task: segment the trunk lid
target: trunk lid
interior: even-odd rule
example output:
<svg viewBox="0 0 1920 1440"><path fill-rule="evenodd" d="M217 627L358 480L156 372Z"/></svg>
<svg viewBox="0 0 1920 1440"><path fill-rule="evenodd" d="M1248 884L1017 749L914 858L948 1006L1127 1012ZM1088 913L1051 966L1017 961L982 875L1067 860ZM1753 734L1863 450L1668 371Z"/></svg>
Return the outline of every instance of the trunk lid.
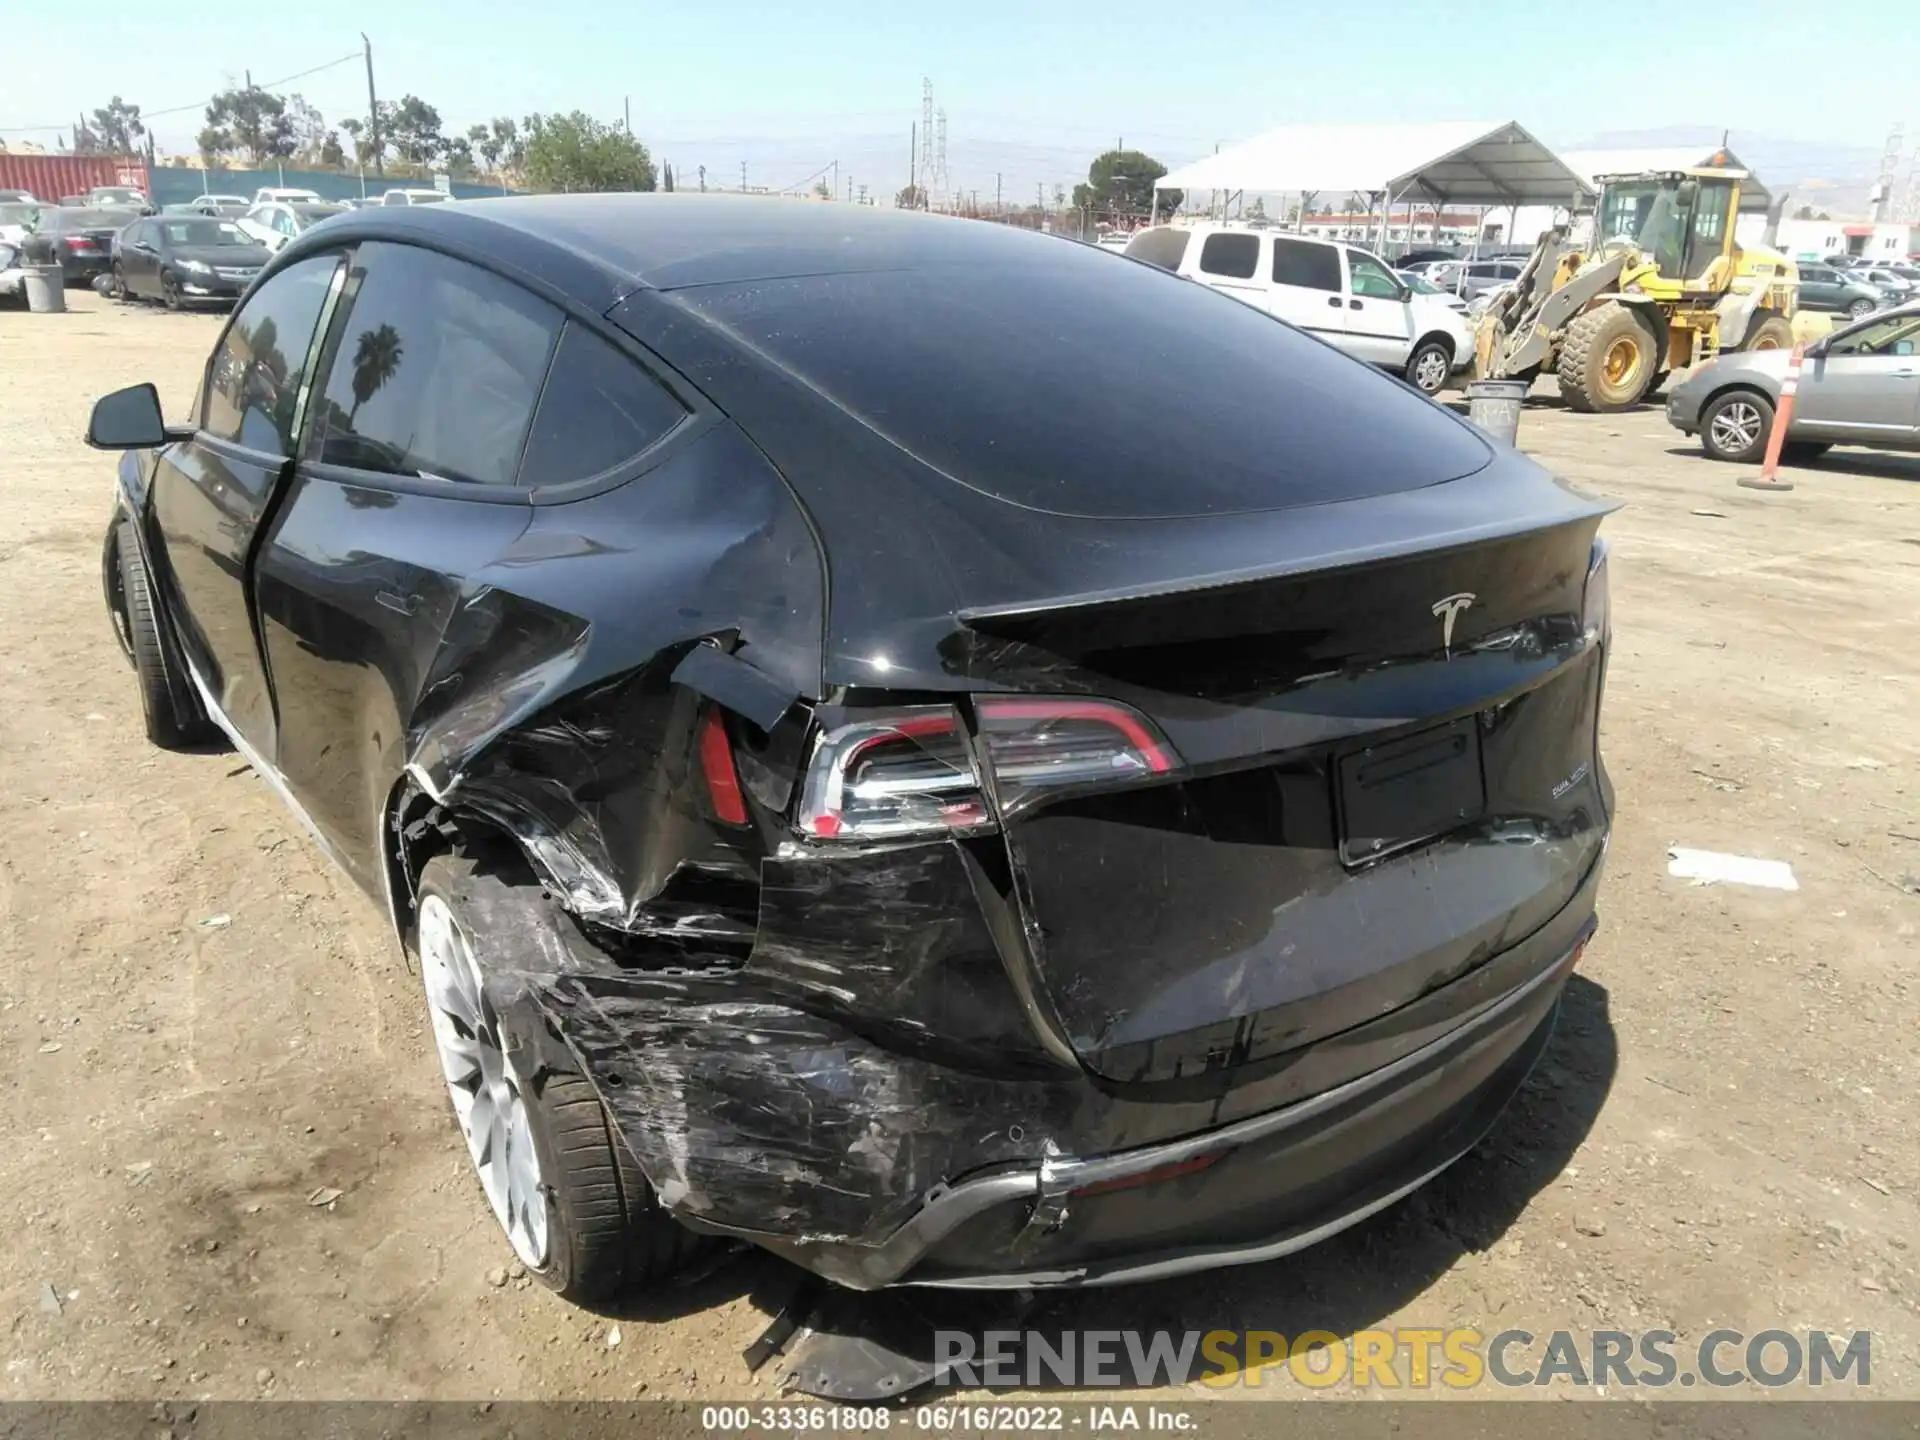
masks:
<svg viewBox="0 0 1920 1440"><path fill-rule="evenodd" d="M1606 824L1594 739L1604 657L1581 612L1598 513L1590 511L1516 534L1208 587L963 616L980 666L1005 690L1098 695L1130 705L1155 723L1185 763L1173 778L1054 801L1013 816L1004 833L1032 961L1066 1038L1089 1069L1117 1081L1170 1080L1265 1058L1384 1015L1458 978L1546 923L1575 895L1603 848Z"/></svg>

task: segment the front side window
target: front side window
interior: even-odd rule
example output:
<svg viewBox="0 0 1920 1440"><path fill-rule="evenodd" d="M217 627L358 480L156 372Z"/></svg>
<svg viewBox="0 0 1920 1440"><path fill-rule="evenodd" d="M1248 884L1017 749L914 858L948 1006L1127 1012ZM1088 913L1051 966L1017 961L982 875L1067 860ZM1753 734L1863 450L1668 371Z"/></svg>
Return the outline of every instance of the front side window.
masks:
<svg viewBox="0 0 1920 1440"><path fill-rule="evenodd" d="M315 333L340 257L318 255L280 272L247 299L235 316L209 366L200 428L207 434L270 455L289 456L294 453L294 411L314 346Z"/></svg>
<svg viewBox="0 0 1920 1440"><path fill-rule="evenodd" d="M1889 317L1872 322L1833 341L1827 353L1832 356L1848 356L1863 357L1888 356L1909 357L1920 348L1920 316L1906 315Z"/></svg>
<svg viewBox="0 0 1920 1440"><path fill-rule="evenodd" d="M1402 286L1381 262L1368 255L1349 251L1352 294L1359 297L1393 300L1401 298Z"/></svg>
<svg viewBox="0 0 1920 1440"><path fill-rule="evenodd" d="M1226 278L1252 279L1258 270L1260 236L1246 233L1217 233L1207 237L1203 245L1199 264L1202 272Z"/></svg>
<svg viewBox="0 0 1920 1440"><path fill-rule="evenodd" d="M308 454L321 462L394 476L438 479L473 485L514 486L530 422L561 324L560 312L513 284L473 265L409 245L374 244L362 247L356 256L347 311L336 332L323 394L317 395Z"/></svg>
<svg viewBox="0 0 1920 1440"><path fill-rule="evenodd" d="M1276 238L1274 244L1273 278L1275 283L1328 292L1337 293L1341 288L1338 256L1332 246L1304 241Z"/></svg>

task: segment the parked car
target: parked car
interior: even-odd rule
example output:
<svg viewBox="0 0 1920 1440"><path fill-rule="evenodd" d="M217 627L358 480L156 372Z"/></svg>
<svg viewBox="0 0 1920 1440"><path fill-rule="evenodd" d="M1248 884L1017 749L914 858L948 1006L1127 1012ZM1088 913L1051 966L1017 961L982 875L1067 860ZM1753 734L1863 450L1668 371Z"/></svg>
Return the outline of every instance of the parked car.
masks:
<svg viewBox="0 0 1920 1440"><path fill-rule="evenodd" d="M1561 991L1590 934L1614 801L1594 739L1610 639L1601 503L1368 367L1201 286L1032 233L889 210L679 197L577 195L469 203L439 249L386 206L308 230L272 260L214 345L199 406L167 430L150 384L100 399L87 439L122 455L103 556L107 608L135 670L149 735L170 745L224 733L304 819L417 955L441 1069L482 1188L520 1263L575 1300L659 1282L708 1235L741 1236L844 1284L1077 1285L1162 1276L1284 1255L1386 1207L1474 1145L1548 1044Z"/></svg>
<svg viewBox="0 0 1920 1440"><path fill-rule="evenodd" d="M346 206L324 202L276 202L257 205L237 222L243 231L271 250L277 250L294 237L320 222L349 212Z"/></svg>
<svg viewBox="0 0 1920 1440"><path fill-rule="evenodd" d="M90 208L131 210L137 213L153 213L154 209L147 195L137 188L117 186L93 187L84 201Z"/></svg>
<svg viewBox="0 0 1920 1440"><path fill-rule="evenodd" d="M1837 443L1900 450L1920 449L1920 302L1858 320L1807 347L1783 454L1790 460L1808 461ZM1728 354L1693 372L1667 396L1668 422L1690 435L1698 435L1707 454L1718 459L1751 464L1764 456L1791 353L1785 349Z"/></svg>
<svg viewBox="0 0 1920 1440"><path fill-rule="evenodd" d="M287 187L264 187L257 190L251 203L256 206L272 203L305 204L327 203L319 193L310 189Z"/></svg>
<svg viewBox="0 0 1920 1440"><path fill-rule="evenodd" d="M254 206L245 196L209 193L196 197L188 203L200 213L205 215L236 220L243 216Z"/></svg>
<svg viewBox="0 0 1920 1440"><path fill-rule="evenodd" d="M1819 262L1797 262L1799 306L1804 309L1845 314L1853 318L1862 318L1886 304L1886 295L1879 288L1859 278L1854 270L1839 269Z"/></svg>
<svg viewBox="0 0 1920 1440"><path fill-rule="evenodd" d="M209 217L162 217L139 220L122 233L114 266L116 290L128 299L155 298L172 310L198 303L236 301L264 265L272 253L231 221Z"/></svg>
<svg viewBox="0 0 1920 1440"><path fill-rule="evenodd" d="M38 206L40 202L30 191L14 188L0 188L0 204L14 204Z"/></svg>
<svg viewBox="0 0 1920 1440"><path fill-rule="evenodd" d="M1359 358L1399 373L1426 394L1438 393L1454 372L1472 364L1472 335L1462 316L1439 297L1416 292L1375 255L1354 246L1218 224L1189 227L1157 226L1135 232L1124 253L1198 282L1261 309Z"/></svg>
<svg viewBox="0 0 1920 1440"><path fill-rule="evenodd" d="M434 189L420 188L397 188L387 190L381 198L380 203L387 206L400 205L421 205L443 203L451 200L453 196Z"/></svg>
<svg viewBox="0 0 1920 1440"><path fill-rule="evenodd" d="M1911 296L1915 288L1914 283L1889 266L1876 263L1871 265L1857 267L1850 273L1877 287L1887 295L1889 303L1898 304Z"/></svg>
<svg viewBox="0 0 1920 1440"><path fill-rule="evenodd" d="M41 211L37 203L0 201L0 243L10 246L16 253L22 249L28 236L36 229Z"/></svg>
<svg viewBox="0 0 1920 1440"><path fill-rule="evenodd" d="M125 226L141 217L129 210L89 209L63 206L41 209L35 230L22 247L22 260L34 264L60 264L66 286L85 285L111 268L114 239Z"/></svg>
<svg viewBox="0 0 1920 1440"><path fill-rule="evenodd" d="M1437 297L1450 308L1463 313L1467 311L1467 302L1456 294L1433 283L1418 271L1400 270L1395 273L1417 294Z"/></svg>

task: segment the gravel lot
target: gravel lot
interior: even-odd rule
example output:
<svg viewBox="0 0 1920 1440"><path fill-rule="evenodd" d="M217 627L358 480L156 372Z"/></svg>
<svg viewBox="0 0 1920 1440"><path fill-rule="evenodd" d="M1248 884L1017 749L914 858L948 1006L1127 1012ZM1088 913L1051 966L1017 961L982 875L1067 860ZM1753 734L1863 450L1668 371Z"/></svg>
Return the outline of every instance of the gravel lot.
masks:
<svg viewBox="0 0 1920 1440"><path fill-rule="evenodd" d="M771 1397L772 1371L751 1380L739 1356L783 1298L792 1273L751 1255L617 1318L573 1311L512 1271L447 1115L416 986L374 907L333 871L264 786L233 755L163 755L142 740L133 678L116 651L101 604L98 555L113 463L79 441L94 396L152 378L173 415L184 412L219 319L128 308L76 290L63 317L0 310L0 1031L9 1101L0 1120L0 1215L6 1215L4 1397ZM1421 1194L1303 1257L1208 1278L1048 1301L1048 1325L1300 1330L1400 1326L1554 1329L1872 1329L1874 1392L1920 1397L1915 1054L1919 852L1920 459L1842 452L1800 471L1788 496L1743 491L1649 408L1619 418L1569 415L1544 389L1523 417L1522 444L1569 480L1627 503L1612 520L1617 644L1603 738L1620 806L1601 923L1549 1058L1488 1142ZM1688 884L1666 874L1673 843L1791 861L1798 893Z"/></svg>

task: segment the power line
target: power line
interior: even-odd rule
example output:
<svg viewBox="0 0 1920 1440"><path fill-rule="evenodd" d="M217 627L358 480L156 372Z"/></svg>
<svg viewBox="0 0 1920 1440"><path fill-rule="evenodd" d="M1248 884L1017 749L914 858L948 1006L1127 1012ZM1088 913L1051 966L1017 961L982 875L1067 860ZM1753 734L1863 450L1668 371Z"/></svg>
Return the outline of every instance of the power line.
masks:
<svg viewBox="0 0 1920 1440"><path fill-rule="evenodd" d="M282 78L253 87L265 91L272 91L290 83L344 64L361 60L364 52L357 50L349 54ZM143 127L149 119L157 119L201 109L214 98L211 94L202 99L186 104L150 111L142 110L140 118ZM25 126L0 125L0 130L15 133L31 133L65 131L72 128L70 123L62 124Z"/></svg>

